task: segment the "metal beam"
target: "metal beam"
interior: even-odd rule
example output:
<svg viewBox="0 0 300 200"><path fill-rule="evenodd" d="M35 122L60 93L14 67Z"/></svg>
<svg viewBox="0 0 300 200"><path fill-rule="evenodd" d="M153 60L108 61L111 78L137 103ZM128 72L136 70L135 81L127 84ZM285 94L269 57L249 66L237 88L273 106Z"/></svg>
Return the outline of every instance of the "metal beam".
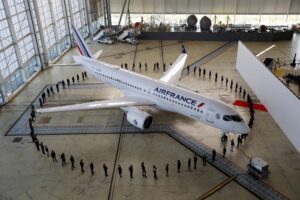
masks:
<svg viewBox="0 0 300 200"><path fill-rule="evenodd" d="M90 0L85 0L85 4L87 19L88 26L89 30L89 34L91 39L93 38L94 31L93 28L92 19L91 15L92 15L91 9Z"/></svg>
<svg viewBox="0 0 300 200"><path fill-rule="evenodd" d="M44 34L43 33L43 29L41 20L40 15L38 9L38 5L36 0L33 0L33 4L36 18L38 27L40 33L41 45L43 50L44 66L46 66L47 67L49 63L48 50L46 47Z"/></svg>
<svg viewBox="0 0 300 200"><path fill-rule="evenodd" d="M53 28L54 33L55 43L58 44L59 40L58 38L57 27L55 19L55 15L53 5L52 0L48 0L49 4L49 10L51 15ZM57 45L56 46L57 48Z"/></svg>
<svg viewBox="0 0 300 200"><path fill-rule="evenodd" d="M65 20L65 27L67 31L67 36L68 34L70 40L71 42L71 37L70 24L67 10L67 5L66 0L61 0L62 4L63 15Z"/></svg>
<svg viewBox="0 0 300 200"><path fill-rule="evenodd" d="M120 16L118 24L118 28L119 27L123 16L124 12L127 2L127 0L124 0L124 2Z"/></svg>
<svg viewBox="0 0 300 200"><path fill-rule="evenodd" d="M25 0L24 2L25 4L25 8L26 10L29 23L30 30L34 39L33 38L33 43L35 51L35 53L39 58L41 66L41 69L43 69L44 62L44 58L41 55L41 54L38 42L37 35L39 33L37 33L35 25L33 19L32 10L31 6L29 2L29 0Z"/></svg>

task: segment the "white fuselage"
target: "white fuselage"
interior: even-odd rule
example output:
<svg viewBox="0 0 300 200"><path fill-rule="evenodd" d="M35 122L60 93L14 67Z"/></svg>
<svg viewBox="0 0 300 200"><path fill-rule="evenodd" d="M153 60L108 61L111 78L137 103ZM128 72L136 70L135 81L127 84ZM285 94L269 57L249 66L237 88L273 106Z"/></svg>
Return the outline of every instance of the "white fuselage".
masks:
<svg viewBox="0 0 300 200"><path fill-rule="evenodd" d="M248 133L249 129L244 122L225 121L223 118L224 115L238 115L236 111L229 106L217 100L206 97L194 92L157 80L120 68L117 66L112 65L99 61L92 61L94 62L87 61L82 57L74 57L77 63L79 63L83 65L86 71L93 75L96 79L100 80L107 84L119 89L124 92L128 96L138 96L149 99L155 103L159 109L178 113L197 120L226 132L244 133ZM98 62L109 67L99 67Z"/></svg>

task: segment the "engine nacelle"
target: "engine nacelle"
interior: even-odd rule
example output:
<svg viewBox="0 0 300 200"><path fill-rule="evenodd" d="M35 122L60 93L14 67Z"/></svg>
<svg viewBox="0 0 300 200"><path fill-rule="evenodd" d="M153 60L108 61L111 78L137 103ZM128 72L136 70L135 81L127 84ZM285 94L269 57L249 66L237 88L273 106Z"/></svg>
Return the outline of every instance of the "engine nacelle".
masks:
<svg viewBox="0 0 300 200"><path fill-rule="evenodd" d="M129 107L131 108L123 108L125 111L127 115L127 121L136 127L137 127L141 129L147 129L151 126L153 119L151 115L134 107Z"/></svg>

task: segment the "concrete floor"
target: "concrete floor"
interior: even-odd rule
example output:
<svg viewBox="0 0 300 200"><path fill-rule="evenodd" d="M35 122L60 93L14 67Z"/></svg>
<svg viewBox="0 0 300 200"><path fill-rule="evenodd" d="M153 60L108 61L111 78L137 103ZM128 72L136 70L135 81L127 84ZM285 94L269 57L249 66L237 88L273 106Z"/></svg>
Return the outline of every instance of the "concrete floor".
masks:
<svg viewBox="0 0 300 200"><path fill-rule="evenodd" d="M164 134L159 133L141 134L136 133L123 135L120 141L117 163L122 165L124 176L120 178L115 176L112 185L112 169L115 162L119 138L119 134L59 135L52 135L42 136L38 138L59 154L63 151L68 159L72 153L77 161L84 159L86 170L85 175L80 174L78 163L75 171L71 171L69 165L63 169L59 164L55 164L48 158L37 152L29 137L24 137L20 143L12 143L13 137L3 135L38 94L46 84L52 84L81 72L79 67L68 66L64 67L53 67L43 71L8 104L0 109L0 199L102 199L107 199L110 190L113 199L195 199L228 177L209 165L205 167L199 165L197 170L187 171L187 159L192 158L194 154L176 141ZM264 158L270 165L271 175L263 181L291 199L300 199L300 193L298 189L300 177L300 158L299 154L276 123L268 113L257 111L255 115L254 128L241 148L232 152L228 151L227 158L236 164L245 169L250 156L258 156ZM221 153L224 144L220 142L220 131L185 117L151 109L147 109L156 116L155 123L172 123L189 135ZM122 112L118 109L108 109L99 111L55 113L47 115L51 120L46 125L43 119L46 115L38 116L35 126L103 124L118 123L122 121ZM50 98L46 105L51 106L81 102L98 99L110 99L122 95L118 90L109 88L95 89L66 90L61 93ZM241 97L222 86L206 79L191 74L182 79L180 84L230 104ZM235 64L237 45L233 45L225 52L203 66L207 70L211 70L237 81L247 90L256 102L259 102L235 69ZM130 68L134 58L135 46L117 43L111 46L107 46L96 44L89 44L93 52L101 47L104 51L101 56L102 60L113 64L128 63ZM152 72L153 63L161 60L159 41L143 41L137 46L136 61L136 67L140 61L148 63L148 71L137 72L152 77L159 78L163 72ZM211 51L220 46L225 42L194 42L190 41L185 43L188 53L187 65L192 63ZM250 193L235 182L232 182L213 195L208 199L257 199L254 195ZM163 41L164 60L167 65L175 60L179 53L181 43L177 41ZM276 43L279 48L271 50L274 55L282 56L282 51L291 56L298 48L298 38L294 40ZM246 46L257 53L271 45L271 43L264 43L246 42ZM63 63L71 63L71 54L77 54L76 50L72 49L58 62ZM140 162L145 162L149 178L145 179L141 177ZM96 174L92 177L87 169L90 161L94 162ZM235 107L245 119L249 119L248 110L240 107ZM178 174L175 169L177 158L182 161L182 173ZM103 162L109 166L109 177L105 178L102 168ZM134 180L129 178L128 168L130 164L134 164ZM152 167L154 163L158 169L158 180L153 180ZM166 162L170 163L170 176L165 178L164 167ZM94 83L99 81L91 78L84 83ZM235 134L229 137L236 139Z"/></svg>

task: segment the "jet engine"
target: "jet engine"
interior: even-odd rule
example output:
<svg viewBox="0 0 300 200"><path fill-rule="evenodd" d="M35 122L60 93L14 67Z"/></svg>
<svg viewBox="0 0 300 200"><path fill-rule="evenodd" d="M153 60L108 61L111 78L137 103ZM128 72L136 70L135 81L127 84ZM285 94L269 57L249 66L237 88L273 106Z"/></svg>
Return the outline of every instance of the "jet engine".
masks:
<svg viewBox="0 0 300 200"><path fill-rule="evenodd" d="M131 124L141 129L147 129L151 126L153 119L151 115L134 107L129 107L131 108L121 108L126 112L127 116L127 121Z"/></svg>

